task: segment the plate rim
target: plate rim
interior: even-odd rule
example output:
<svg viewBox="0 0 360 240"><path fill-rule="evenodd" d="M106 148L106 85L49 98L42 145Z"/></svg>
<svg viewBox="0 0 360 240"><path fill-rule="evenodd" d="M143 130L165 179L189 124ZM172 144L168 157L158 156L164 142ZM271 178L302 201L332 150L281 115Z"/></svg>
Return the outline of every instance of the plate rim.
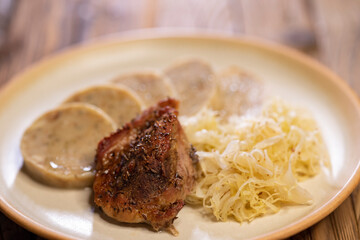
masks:
<svg viewBox="0 0 360 240"><path fill-rule="evenodd" d="M331 70L316 60L292 48L254 37L239 35L235 35L219 31L201 31L165 29L147 29L143 30L136 30L106 35L98 38L66 47L31 64L23 70L16 74L0 88L0 107L7 102L3 100L16 93L18 88L23 88L30 84L36 75L59 65L63 62L75 55L80 55L92 50L128 42L156 40L161 39L178 40L182 39L191 40L212 40L237 44L243 44L263 50L269 51L273 53L292 60L326 77L326 81L331 81L356 106L357 113L360 115L360 102L358 96L354 91L347 83ZM315 211L308 214L291 224L265 234L256 237L253 239L270 239L285 238L295 234L313 225L323 219L337 208L353 191L360 181L360 158L355 168L348 180L337 193L322 206ZM26 216L6 201L4 197L0 195L0 211L16 223L30 231L46 238L64 239L73 239L73 237L65 233L46 227Z"/></svg>

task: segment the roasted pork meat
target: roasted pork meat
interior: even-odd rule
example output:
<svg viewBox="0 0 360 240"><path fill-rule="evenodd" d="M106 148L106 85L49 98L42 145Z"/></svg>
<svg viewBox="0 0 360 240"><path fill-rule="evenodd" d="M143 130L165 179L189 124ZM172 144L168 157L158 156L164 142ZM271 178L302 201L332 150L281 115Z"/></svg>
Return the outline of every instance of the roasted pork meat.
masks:
<svg viewBox="0 0 360 240"><path fill-rule="evenodd" d="M93 186L95 204L101 208L105 214L121 222L134 223L144 222L149 224L156 230L173 228L172 224L178 213L183 207L185 197L191 190L195 181L195 170L193 165L197 158L194 150L187 140L184 132L177 118L177 112L178 102L173 99L167 99L146 110L138 117L110 136L103 139L98 145L96 157L96 174Z"/></svg>

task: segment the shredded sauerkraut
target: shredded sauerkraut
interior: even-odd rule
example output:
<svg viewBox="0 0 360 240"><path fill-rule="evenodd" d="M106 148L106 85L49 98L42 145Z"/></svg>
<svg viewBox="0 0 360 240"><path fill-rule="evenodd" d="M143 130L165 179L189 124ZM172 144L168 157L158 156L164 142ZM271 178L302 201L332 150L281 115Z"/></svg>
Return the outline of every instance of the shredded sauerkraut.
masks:
<svg viewBox="0 0 360 240"><path fill-rule="evenodd" d="M316 123L310 114L302 109L298 109L286 104L281 99L275 99L265 106L262 113L259 117L240 117L232 116L225 124L218 118L216 112L206 109L192 117L182 117L181 121L189 140L195 147L199 156L198 177L196 187L187 198L188 204L201 204L212 212L218 220L225 221L232 216L239 222L250 221L257 217L265 214L277 212L283 204L312 204L312 198L310 194L296 183L319 173L322 165L330 166L328 154Z"/></svg>

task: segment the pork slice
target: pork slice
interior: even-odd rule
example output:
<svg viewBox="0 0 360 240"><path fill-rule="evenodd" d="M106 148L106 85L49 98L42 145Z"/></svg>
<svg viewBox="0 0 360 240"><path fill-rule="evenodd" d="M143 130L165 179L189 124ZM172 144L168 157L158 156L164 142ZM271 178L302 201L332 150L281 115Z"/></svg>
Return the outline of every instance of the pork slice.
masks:
<svg viewBox="0 0 360 240"><path fill-rule="evenodd" d="M172 224L178 213L183 207L186 195L192 190L195 180L195 170L193 165L197 158L194 150L187 140L184 132L177 118L178 101L169 98L146 110L138 117L110 136L104 139L99 143L96 156L96 174L93 186L95 204L101 208L105 214L121 222L134 223L144 222L150 224L156 231L165 228L173 228Z"/></svg>

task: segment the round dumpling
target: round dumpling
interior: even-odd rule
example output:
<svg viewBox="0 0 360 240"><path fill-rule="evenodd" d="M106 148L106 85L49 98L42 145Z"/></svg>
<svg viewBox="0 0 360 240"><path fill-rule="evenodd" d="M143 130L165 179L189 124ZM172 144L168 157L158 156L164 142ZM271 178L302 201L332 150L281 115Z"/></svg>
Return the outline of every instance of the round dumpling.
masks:
<svg viewBox="0 0 360 240"><path fill-rule="evenodd" d="M151 106L157 104L160 100L164 100L168 97L174 97L175 95L172 85L169 82L167 78L156 72L148 71L141 71L132 73L124 74L112 80L113 83L127 86L138 94L145 104L147 106Z"/></svg>
<svg viewBox="0 0 360 240"><path fill-rule="evenodd" d="M232 66L219 73L215 75L216 87L215 93L210 103L210 107L215 110L219 111L221 117L225 118L225 119L231 115L242 115L246 113L250 110L255 111L260 108L262 102L264 97L264 88L263 83L254 76L235 66Z"/></svg>
<svg viewBox="0 0 360 240"><path fill-rule="evenodd" d="M180 102L180 108L179 112L183 115L192 115L197 113L202 108L207 105L212 96L214 92L214 88L213 71L211 66L206 62L202 60L198 59L189 59L177 62L165 69L165 75L169 77L170 81L173 85L177 92Z"/></svg>
<svg viewBox="0 0 360 240"><path fill-rule="evenodd" d="M76 102L83 102L91 104L96 106L100 108L105 112L112 118L119 128L120 128L126 123L130 121L140 113L143 107L142 100L138 96L138 95L131 90L125 87L116 86L108 85L102 85L98 86L93 86L75 93L71 96L65 100L65 103Z"/></svg>
<svg viewBox="0 0 360 240"><path fill-rule="evenodd" d="M80 187L91 186L94 176L94 161L97 145L100 140L112 132L116 130L117 126L107 114L100 109L89 104L81 103L71 103L63 105L44 114L34 121L30 127L24 132L20 146L24 161L25 170L36 179L46 184L58 187Z"/></svg>

